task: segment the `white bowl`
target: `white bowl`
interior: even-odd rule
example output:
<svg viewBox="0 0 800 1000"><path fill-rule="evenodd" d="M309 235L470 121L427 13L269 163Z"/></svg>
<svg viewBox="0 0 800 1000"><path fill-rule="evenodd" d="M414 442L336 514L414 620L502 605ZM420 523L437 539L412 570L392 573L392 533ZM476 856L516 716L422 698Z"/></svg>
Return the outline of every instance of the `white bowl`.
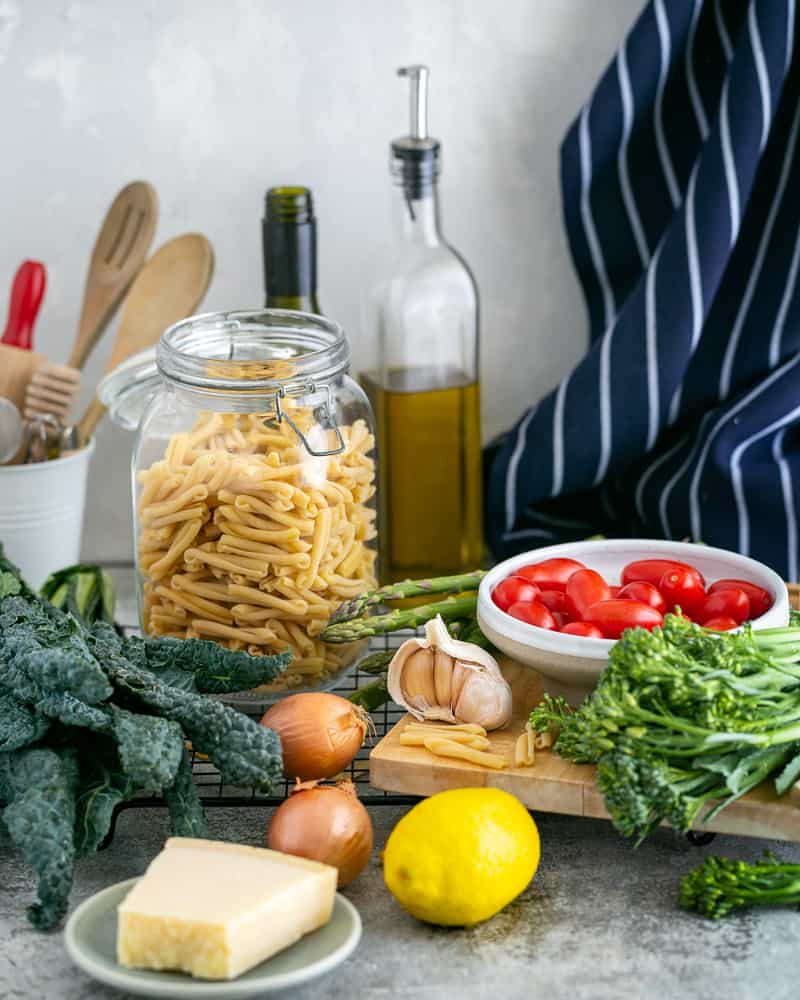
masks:
<svg viewBox="0 0 800 1000"><path fill-rule="evenodd" d="M490 596L494 587L517 568L553 557L573 558L596 570L611 584L618 584L623 567L631 561L648 558L673 559L693 565L703 574L708 585L719 579L732 578L747 580L762 587L772 595L774 604L766 613L751 622L754 629L786 626L789 620L789 597L786 585L775 572L756 560L722 549L689 543L641 539L616 539L564 543L535 550L507 559L493 568L482 580L478 594L477 617L481 629L496 647L518 662L534 668L542 675L545 690L555 695L562 695L575 705L596 685L615 640L574 636L544 629L515 619L495 605Z"/></svg>

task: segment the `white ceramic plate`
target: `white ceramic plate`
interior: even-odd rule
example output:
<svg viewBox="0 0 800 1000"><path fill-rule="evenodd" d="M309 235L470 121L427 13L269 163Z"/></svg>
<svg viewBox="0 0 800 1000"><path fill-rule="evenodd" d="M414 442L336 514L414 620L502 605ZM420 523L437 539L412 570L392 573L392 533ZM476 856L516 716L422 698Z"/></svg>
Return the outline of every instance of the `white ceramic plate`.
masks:
<svg viewBox="0 0 800 1000"><path fill-rule="evenodd" d="M648 558L673 559L694 565L704 576L708 584L722 578L736 578L748 580L766 589L774 598L773 607L752 623L754 629L786 626L789 618L789 601L787 586L775 572L756 560L725 550L708 546L661 540L633 539L616 539L564 543L523 553L498 564L483 578L479 590L477 613L480 628L498 648L516 660L537 669L546 678L546 687L552 694L562 694L575 704L594 686L606 662L615 640L571 636L533 626L513 618L500 610L491 599L491 592L499 582L519 567L554 557L573 558L600 572L610 584L618 583L622 569L630 561Z"/></svg>
<svg viewBox="0 0 800 1000"><path fill-rule="evenodd" d="M232 981L200 981L182 973L126 969L116 962L117 907L138 879L133 878L100 891L79 905L69 918L65 930L65 946L72 960L91 977L124 992L147 997L180 998L191 1000L195 998L245 998L285 989L305 983L335 968L353 952L361 937L361 920L353 904L337 892L331 919L328 924Z"/></svg>

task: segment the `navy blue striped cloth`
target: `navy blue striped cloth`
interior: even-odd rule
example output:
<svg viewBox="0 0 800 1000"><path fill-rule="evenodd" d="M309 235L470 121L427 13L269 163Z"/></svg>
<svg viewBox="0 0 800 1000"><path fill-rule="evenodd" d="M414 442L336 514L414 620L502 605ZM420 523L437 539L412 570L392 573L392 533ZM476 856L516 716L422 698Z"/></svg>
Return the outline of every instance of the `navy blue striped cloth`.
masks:
<svg viewBox="0 0 800 1000"><path fill-rule="evenodd" d="M587 303L591 337L588 354L551 394L529 409L512 430L488 450L487 523L489 542L496 556L596 533L701 540L760 558L792 581L798 579L798 521L800 474L800 154L800 56L795 40L795 0L650 0L564 140L561 163L564 213L572 254Z"/></svg>

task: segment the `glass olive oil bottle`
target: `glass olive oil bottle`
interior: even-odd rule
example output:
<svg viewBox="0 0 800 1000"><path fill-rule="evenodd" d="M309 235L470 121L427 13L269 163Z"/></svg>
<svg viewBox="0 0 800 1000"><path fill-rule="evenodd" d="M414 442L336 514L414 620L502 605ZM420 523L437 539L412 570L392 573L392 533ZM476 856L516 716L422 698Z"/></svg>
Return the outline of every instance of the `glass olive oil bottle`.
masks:
<svg viewBox="0 0 800 1000"><path fill-rule="evenodd" d="M312 193L308 188L297 186L282 186L269 189L266 194L265 213L262 223L263 256L267 307L290 309L322 315L317 296L316 239L316 220L313 209Z"/></svg>
<svg viewBox="0 0 800 1000"><path fill-rule="evenodd" d="M391 143L391 171L394 181L394 240L377 262L376 274L363 305L368 332L377 334L377 366L360 378L373 406L378 432L380 522L379 526L380 570L383 581L462 571L480 565L483 553L482 533L480 399L478 371L478 292L465 260L444 239L440 227L437 186L441 143L427 135L427 66L409 66L397 71L411 83L411 134Z"/></svg>

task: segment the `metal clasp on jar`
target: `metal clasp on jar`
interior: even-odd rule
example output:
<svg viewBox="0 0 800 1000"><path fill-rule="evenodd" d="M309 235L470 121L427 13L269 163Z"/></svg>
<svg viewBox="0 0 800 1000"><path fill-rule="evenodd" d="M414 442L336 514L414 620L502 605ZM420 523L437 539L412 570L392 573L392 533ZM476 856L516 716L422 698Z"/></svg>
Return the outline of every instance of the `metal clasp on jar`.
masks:
<svg viewBox="0 0 800 1000"><path fill-rule="evenodd" d="M346 445L335 417L331 385L326 383L322 390L318 388L314 382L310 382L296 390L290 391L284 386L278 388L275 399L276 416L278 423L285 419L301 441L307 452L313 457L328 457L340 454L345 450ZM321 450L313 448L308 439L292 419L287 410L283 408L281 401L288 396L300 398L313 395L324 390L327 398L320 406L313 408L314 414L321 413L322 417L319 424L327 431L333 431L336 437L337 443L336 448Z"/></svg>

